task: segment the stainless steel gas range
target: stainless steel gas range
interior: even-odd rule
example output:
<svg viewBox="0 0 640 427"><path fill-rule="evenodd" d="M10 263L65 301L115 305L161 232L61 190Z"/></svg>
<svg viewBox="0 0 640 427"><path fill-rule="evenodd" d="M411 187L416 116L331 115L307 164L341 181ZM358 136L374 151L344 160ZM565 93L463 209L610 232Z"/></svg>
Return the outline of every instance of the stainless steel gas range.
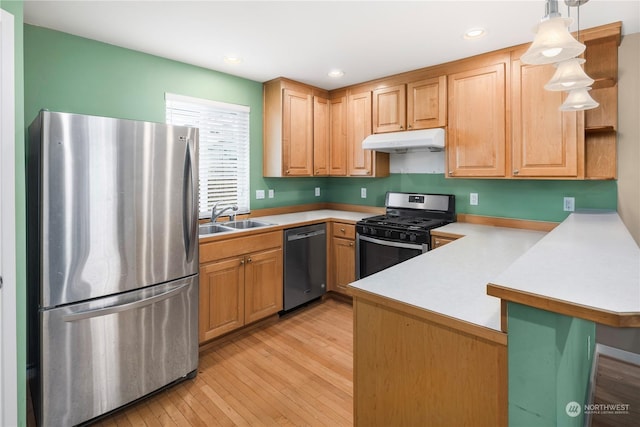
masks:
<svg viewBox="0 0 640 427"><path fill-rule="evenodd" d="M430 247L430 230L455 221L455 196L442 194L427 194L392 192L387 192L385 200L386 214L365 218L356 223L357 241L357 250L356 273L358 280L428 251Z"/></svg>

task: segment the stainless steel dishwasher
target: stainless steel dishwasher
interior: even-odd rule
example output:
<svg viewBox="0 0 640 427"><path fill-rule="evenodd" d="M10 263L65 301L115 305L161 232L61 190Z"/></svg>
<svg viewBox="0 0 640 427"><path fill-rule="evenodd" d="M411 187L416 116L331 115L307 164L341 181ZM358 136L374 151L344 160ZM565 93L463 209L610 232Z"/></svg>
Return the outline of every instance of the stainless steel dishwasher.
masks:
<svg viewBox="0 0 640 427"><path fill-rule="evenodd" d="M323 295L326 291L326 226L324 223L287 229L284 232L284 288L283 311L288 311Z"/></svg>

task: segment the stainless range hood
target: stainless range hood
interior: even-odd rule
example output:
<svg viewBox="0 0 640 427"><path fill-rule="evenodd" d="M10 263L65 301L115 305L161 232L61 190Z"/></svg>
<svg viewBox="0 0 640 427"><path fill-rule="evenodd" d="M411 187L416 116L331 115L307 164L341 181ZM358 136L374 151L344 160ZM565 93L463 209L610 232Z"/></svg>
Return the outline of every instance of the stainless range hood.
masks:
<svg viewBox="0 0 640 427"><path fill-rule="evenodd" d="M445 132L443 128L430 129L373 134L365 138L362 144L362 149L367 149L391 153L403 153L417 151L429 151L436 152L444 150Z"/></svg>

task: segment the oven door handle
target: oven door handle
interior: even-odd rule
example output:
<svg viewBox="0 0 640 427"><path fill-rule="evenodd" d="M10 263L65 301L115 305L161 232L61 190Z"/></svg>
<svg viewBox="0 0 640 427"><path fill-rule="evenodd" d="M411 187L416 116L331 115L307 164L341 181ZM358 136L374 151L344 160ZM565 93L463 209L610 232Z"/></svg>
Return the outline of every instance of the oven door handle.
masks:
<svg viewBox="0 0 640 427"><path fill-rule="evenodd" d="M387 246L402 248L413 249L417 249L422 250L423 246L422 244L414 244L398 242L391 241L379 239L374 238L367 236L358 235L358 239L360 240L382 245Z"/></svg>

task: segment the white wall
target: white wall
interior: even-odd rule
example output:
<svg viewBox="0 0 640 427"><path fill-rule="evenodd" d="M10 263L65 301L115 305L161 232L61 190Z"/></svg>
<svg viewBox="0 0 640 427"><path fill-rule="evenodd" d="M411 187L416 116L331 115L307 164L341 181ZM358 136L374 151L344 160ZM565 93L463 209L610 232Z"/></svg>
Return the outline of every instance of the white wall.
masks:
<svg viewBox="0 0 640 427"><path fill-rule="evenodd" d="M637 243L640 245L640 33L635 33L623 37L619 52L618 97L618 211L622 219Z"/></svg>

